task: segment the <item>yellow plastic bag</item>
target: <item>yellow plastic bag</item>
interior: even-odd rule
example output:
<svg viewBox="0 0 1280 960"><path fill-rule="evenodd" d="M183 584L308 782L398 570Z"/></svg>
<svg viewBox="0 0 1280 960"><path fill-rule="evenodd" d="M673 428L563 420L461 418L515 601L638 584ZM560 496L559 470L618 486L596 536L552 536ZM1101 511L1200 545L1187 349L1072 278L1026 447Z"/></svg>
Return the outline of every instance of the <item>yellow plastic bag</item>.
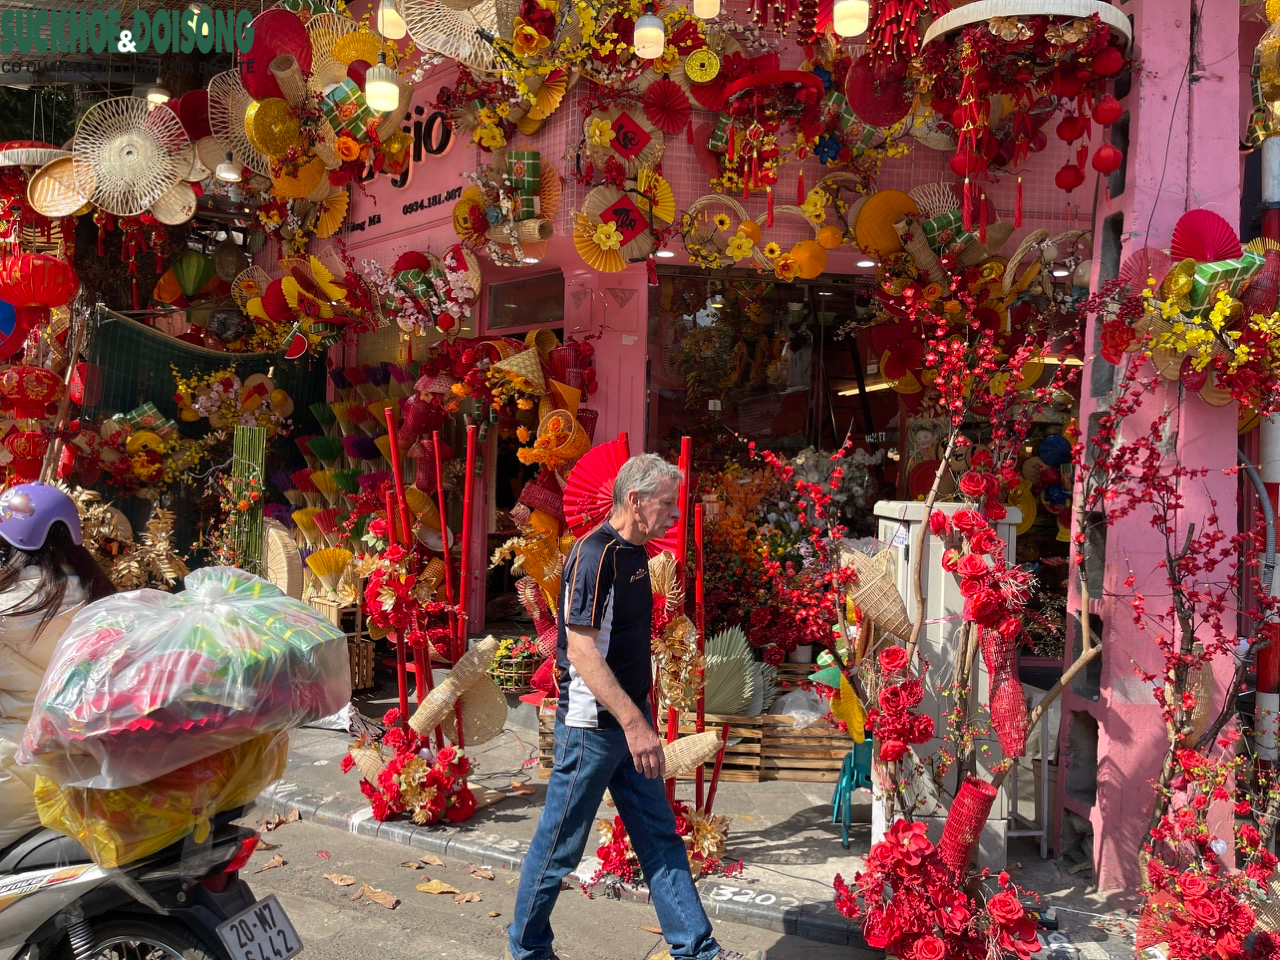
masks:
<svg viewBox="0 0 1280 960"><path fill-rule="evenodd" d="M288 735L268 733L137 786L112 790L60 788L44 776L37 779L34 800L43 825L77 839L100 867L117 867L155 853L191 834L198 844L208 837L211 819L220 812L248 804L259 795L265 786L283 775L288 755Z"/></svg>

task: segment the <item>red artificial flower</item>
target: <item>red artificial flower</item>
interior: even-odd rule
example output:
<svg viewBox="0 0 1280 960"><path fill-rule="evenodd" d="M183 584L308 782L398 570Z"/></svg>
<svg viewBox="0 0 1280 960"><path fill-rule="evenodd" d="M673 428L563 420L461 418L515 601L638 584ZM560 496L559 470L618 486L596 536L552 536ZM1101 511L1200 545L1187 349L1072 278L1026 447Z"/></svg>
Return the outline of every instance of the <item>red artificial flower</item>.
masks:
<svg viewBox="0 0 1280 960"><path fill-rule="evenodd" d="M934 913L934 918L938 925L944 932L952 934L960 934L968 925L971 917L968 898L962 893L952 890L940 892L936 900L937 908Z"/></svg>
<svg viewBox="0 0 1280 960"><path fill-rule="evenodd" d="M951 518L952 526L962 533L971 534L988 526L987 520L977 511L970 509L964 509L956 512Z"/></svg>
<svg viewBox="0 0 1280 960"><path fill-rule="evenodd" d="M957 568L962 555L958 550L952 549L948 549L943 555L941 559L941 564L944 570L948 572L955 572Z"/></svg>
<svg viewBox="0 0 1280 960"><path fill-rule="evenodd" d="M951 532L952 528L951 521L943 511L939 510L934 510L929 517L929 523L931 531L935 536L942 537L948 536Z"/></svg>
<svg viewBox="0 0 1280 960"><path fill-rule="evenodd" d="M931 934L918 939L910 955L913 960L943 960L946 953L944 942L938 937Z"/></svg>
<svg viewBox="0 0 1280 960"><path fill-rule="evenodd" d="M1221 915L1216 905L1208 899L1202 898L1186 900L1185 907L1187 914L1195 921L1205 927L1212 927L1219 922Z"/></svg>
<svg viewBox="0 0 1280 960"><path fill-rule="evenodd" d="M961 476L958 485L960 492L966 496L975 499L983 496L987 490L987 484L984 476L974 471L969 471Z"/></svg>
<svg viewBox="0 0 1280 960"><path fill-rule="evenodd" d="M444 817L451 823L463 823L474 815L476 808L476 803L474 795L467 787L462 787L453 796Z"/></svg>
<svg viewBox="0 0 1280 960"><path fill-rule="evenodd" d="M1025 908L1013 893L1004 891L990 898L986 903L986 909L996 923L1005 927L1011 927L1025 917Z"/></svg>
<svg viewBox="0 0 1280 960"><path fill-rule="evenodd" d="M991 554L1003 542L989 527L973 533L969 539L969 546L973 552L984 555Z"/></svg>
<svg viewBox="0 0 1280 960"><path fill-rule="evenodd" d="M881 669L890 674L898 672L907 666L908 660L908 655L905 649L897 645L893 645L881 651L878 658Z"/></svg>
<svg viewBox="0 0 1280 960"><path fill-rule="evenodd" d="M981 555L970 553L963 556L959 561L957 565L956 573L962 577L979 578L985 577L990 571L987 562Z"/></svg>
<svg viewBox="0 0 1280 960"><path fill-rule="evenodd" d="M993 627L1002 620L1005 610L1005 606L999 595L994 590L986 589L967 599L964 606L964 618L969 621L977 623L982 626Z"/></svg>
<svg viewBox="0 0 1280 960"><path fill-rule="evenodd" d="M885 741L881 744L879 752L879 759L883 762L892 762L898 760L907 753L907 745L900 740L894 739Z"/></svg>

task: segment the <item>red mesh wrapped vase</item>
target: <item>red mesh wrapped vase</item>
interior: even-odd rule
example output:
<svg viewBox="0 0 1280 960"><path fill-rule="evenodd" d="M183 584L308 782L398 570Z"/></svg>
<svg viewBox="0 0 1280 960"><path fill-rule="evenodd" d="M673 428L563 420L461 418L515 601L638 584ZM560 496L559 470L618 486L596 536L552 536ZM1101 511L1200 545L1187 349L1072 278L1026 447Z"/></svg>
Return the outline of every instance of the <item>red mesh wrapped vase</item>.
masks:
<svg viewBox="0 0 1280 960"><path fill-rule="evenodd" d="M580 408L576 415L576 419L581 426L588 437L590 442L594 444L594 438L600 414L598 410L587 408Z"/></svg>
<svg viewBox="0 0 1280 960"><path fill-rule="evenodd" d="M1015 649L1016 635L1011 632L987 629L983 631L982 650L990 681L990 708L993 728L1006 758L1024 756L1028 722L1028 713L1021 683L1017 675Z"/></svg>
<svg viewBox="0 0 1280 960"><path fill-rule="evenodd" d="M966 875L969 862L994 802L997 791L991 784L974 777L968 777L962 784L949 812L937 850L943 862L958 880L963 880Z"/></svg>

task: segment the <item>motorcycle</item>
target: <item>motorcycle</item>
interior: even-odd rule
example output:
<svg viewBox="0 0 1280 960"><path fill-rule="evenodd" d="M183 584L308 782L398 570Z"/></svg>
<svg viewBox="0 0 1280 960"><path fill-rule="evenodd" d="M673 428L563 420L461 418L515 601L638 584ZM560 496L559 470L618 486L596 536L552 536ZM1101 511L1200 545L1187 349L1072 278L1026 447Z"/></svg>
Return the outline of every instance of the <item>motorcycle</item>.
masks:
<svg viewBox="0 0 1280 960"><path fill-rule="evenodd" d="M244 810L234 810L218 815L205 842L197 844L189 837L155 854L114 870L96 866L76 840L50 830L36 830L0 852L0 960L288 960L300 953L303 943L274 894L258 901L238 872L247 864L260 839L257 831L234 824Z"/></svg>

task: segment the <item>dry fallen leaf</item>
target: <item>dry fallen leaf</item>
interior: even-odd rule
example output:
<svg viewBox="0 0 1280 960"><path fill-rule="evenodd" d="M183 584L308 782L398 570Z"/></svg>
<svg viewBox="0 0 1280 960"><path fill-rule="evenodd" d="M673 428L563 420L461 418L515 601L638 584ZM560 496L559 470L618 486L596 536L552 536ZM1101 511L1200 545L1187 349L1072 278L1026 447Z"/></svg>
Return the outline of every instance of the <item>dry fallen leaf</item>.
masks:
<svg viewBox="0 0 1280 960"><path fill-rule="evenodd" d="M419 870L423 869L424 865L420 860L403 861L400 865L401 867L415 870Z"/></svg>
<svg viewBox="0 0 1280 960"><path fill-rule="evenodd" d="M481 902L483 898L479 892L467 892L465 893L460 893L454 896L454 902L458 904L478 902Z"/></svg>
<svg viewBox="0 0 1280 960"><path fill-rule="evenodd" d="M364 897L389 909L395 909L400 903L399 899L389 892L364 884L351 898L354 902Z"/></svg>
<svg viewBox="0 0 1280 960"><path fill-rule="evenodd" d="M502 915L497 911L490 911L486 914L488 918L496 918Z"/></svg>
<svg viewBox="0 0 1280 960"><path fill-rule="evenodd" d="M329 852L324 850L320 850L316 852L317 857L327 861L331 856Z"/></svg>
<svg viewBox="0 0 1280 960"><path fill-rule="evenodd" d="M662 935L662 931L661 928L649 926L639 926L639 929L645 932L657 935Z"/></svg>
<svg viewBox="0 0 1280 960"><path fill-rule="evenodd" d="M262 840L260 840L256 847L256 851L268 851L280 849L281 844L275 844Z"/></svg>
<svg viewBox="0 0 1280 960"><path fill-rule="evenodd" d="M512 781L510 787L512 794L518 796L529 796L535 794L536 790L530 785L524 782L516 781Z"/></svg>
<svg viewBox="0 0 1280 960"><path fill-rule="evenodd" d="M434 895L447 894L458 894L460 891L456 888L442 881L436 880L431 880L417 885L416 889L421 892Z"/></svg>
<svg viewBox="0 0 1280 960"><path fill-rule="evenodd" d="M255 873L259 873L285 865L287 862L282 855L277 854L264 863Z"/></svg>
<svg viewBox="0 0 1280 960"><path fill-rule="evenodd" d="M468 867L468 872L479 879L490 880L494 880L494 874L492 870L471 864Z"/></svg>
<svg viewBox="0 0 1280 960"><path fill-rule="evenodd" d="M425 854L419 858L420 862L426 865L440 866L444 866L444 861L432 854Z"/></svg>
<svg viewBox="0 0 1280 960"><path fill-rule="evenodd" d="M337 874L325 874L324 878L336 886L344 887L353 885L357 882L355 877L347 875Z"/></svg>
<svg viewBox="0 0 1280 960"><path fill-rule="evenodd" d="M291 810L285 816L277 815L258 822L258 825L264 830L270 832L286 824L301 821L300 813L296 808Z"/></svg>

